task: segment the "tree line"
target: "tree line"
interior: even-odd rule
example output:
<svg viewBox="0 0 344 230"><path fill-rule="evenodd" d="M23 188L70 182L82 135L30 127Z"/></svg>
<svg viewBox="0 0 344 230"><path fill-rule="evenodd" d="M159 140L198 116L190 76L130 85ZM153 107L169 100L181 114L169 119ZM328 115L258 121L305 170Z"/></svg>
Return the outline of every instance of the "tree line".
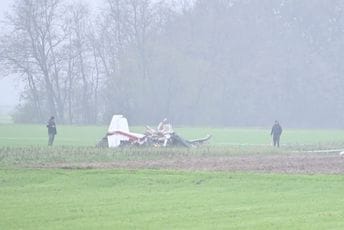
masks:
<svg viewBox="0 0 344 230"><path fill-rule="evenodd" d="M19 122L43 122L51 115L55 115L60 123L77 124L107 123L113 114L125 114L132 124L150 124L167 117L175 124L194 125L264 126L277 119L286 124L297 127L343 127L343 67L343 42L344 2L337 0L329 2L325 0L304 1L294 0L211 0L174 0L104 0L99 10L93 11L87 4L58 0L16 0L4 24L6 28L0 39L0 62L3 74L24 81L25 87L14 117Z"/></svg>

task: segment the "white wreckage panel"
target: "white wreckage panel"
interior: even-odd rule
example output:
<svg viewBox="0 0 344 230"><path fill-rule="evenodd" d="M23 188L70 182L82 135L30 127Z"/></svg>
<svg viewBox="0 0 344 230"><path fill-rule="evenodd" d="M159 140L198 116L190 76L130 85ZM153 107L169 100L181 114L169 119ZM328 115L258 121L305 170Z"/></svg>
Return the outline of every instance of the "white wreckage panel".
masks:
<svg viewBox="0 0 344 230"><path fill-rule="evenodd" d="M109 127L108 130L107 138L108 142L108 147L112 148L120 146L121 142L129 141L131 139L140 139L144 137L146 135L130 132L129 129L128 122L126 118L122 115L114 115L112 119Z"/></svg>
<svg viewBox="0 0 344 230"><path fill-rule="evenodd" d="M129 139L128 137L121 135L119 135L114 132L119 131L129 132L129 128L127 119L121 115L114 115L112 118L110 125L108 129L108 133L113 135L108 135L107 140L108 138L108 146L111 147L117 147L120 145L121 141L128 141Z"/></svg>

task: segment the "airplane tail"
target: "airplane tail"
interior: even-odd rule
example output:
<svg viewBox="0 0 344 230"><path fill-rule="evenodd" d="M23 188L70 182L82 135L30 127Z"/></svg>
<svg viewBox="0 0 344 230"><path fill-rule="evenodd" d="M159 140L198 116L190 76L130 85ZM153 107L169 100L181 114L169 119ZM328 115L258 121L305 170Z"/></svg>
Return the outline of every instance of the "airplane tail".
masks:
<svg viewBox="0 0 344 230"><path fill-rule="evenodd" d="M122 115L114 115L112 118L111 122L108 129L108 133L114 133L118 131L129 132L129 128L127 119ZM130 138L122 135L109 135L107 136L108 142L108 147L118 147L121 143L121 141L128 141L129 139Z"/></svg>

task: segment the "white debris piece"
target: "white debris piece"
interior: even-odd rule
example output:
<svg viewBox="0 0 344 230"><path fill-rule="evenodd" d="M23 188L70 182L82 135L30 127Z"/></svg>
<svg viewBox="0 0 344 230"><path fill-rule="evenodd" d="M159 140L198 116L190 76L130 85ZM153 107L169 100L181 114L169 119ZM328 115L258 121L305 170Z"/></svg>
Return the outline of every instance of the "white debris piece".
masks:
<svg viewBox="0 0 344 230"><path fill-rule="evenodd" d="M127 137L122 135L118 135L114 133L118 131L129 132L129 128L127 119L121 115L114 115L112 118L110 125L108 129L108 134L112 134L113 135L108 135L108 146L111 147L117 147L120 145L121 141L127 141L130 139Z"/></svg>

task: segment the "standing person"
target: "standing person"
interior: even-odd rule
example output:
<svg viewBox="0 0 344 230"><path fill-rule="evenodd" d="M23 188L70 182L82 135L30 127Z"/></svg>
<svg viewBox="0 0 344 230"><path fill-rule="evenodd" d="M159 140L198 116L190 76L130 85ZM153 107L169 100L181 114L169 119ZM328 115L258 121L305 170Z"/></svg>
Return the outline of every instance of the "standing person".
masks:
<svg viewBox="0 0 344 230"><path fill-rule="evenodd" d="M280 137L282 133L282 128L278 121L276 120L273 126L271 132L272 137L273 135L273 142L274 146L275 146L279 147L280 141Z"/></svg>
<svg viewBox="0 0 344 230"><path fill-rule="evenodd" d="M54 141L55 136L57 133L55 121L54 115L53 117L52 115L48 122L46 127L48 128L48 133L49 137L48 146L52 146Z"/></svg>

